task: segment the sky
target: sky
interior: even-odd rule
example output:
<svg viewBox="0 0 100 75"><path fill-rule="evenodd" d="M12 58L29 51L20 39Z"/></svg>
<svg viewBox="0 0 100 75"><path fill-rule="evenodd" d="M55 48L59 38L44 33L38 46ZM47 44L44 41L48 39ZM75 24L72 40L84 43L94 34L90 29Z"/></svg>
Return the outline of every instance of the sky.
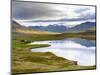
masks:
<svg viewBox="0 0 100 75"><path fill-rule="evenodd" d="M68 27L72 27L82 23L85 22L89 21L90 22L95 22L95 7L93 6L85 6L75 5L63 4L59 4L43 3L28 2L24 2L12 1L12 19L16 21L22 25L27 26L46 26L56 24L60 25L64 25Z"/></svg>

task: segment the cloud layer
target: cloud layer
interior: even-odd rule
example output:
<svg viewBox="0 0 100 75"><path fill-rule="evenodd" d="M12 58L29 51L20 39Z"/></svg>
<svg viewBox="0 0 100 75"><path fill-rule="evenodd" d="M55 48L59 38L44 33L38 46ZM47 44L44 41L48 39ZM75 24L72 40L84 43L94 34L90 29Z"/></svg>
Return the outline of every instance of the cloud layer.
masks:
<svg viewBox="0 0 100 75"><path fill-rule="evenodd" d="M67 5L59 4L54 4L40 3L24 2L19 2L13 1L12 4L12 19L25 23L30 22L38 23L39 22L69 22L84 21L95 20L95 7L93 6L87 6L73 5L69 5L65 4Z"/></svg>

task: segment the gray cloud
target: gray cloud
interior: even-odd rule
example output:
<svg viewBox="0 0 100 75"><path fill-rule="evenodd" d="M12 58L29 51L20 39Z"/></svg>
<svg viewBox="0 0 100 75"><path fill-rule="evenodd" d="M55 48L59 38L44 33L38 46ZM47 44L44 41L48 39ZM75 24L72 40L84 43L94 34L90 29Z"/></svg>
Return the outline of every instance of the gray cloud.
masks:
<svg viewBox="0 0 100 75"><path fill-rule="evenodd" d="M35 19L39 19L40 17L40 19L41 20L29 21L30 22L54 22L65 21L63 22L71 21L69 22L74 21L78 21L91 20L95 19L95 10L94 12L90 14L89 12L85 14L81 14L84 12L90 9L84 6L83 7L81 6L83 8L73 10L73 12L78 14L80 15L76 17L78 18L68 18L67 16L67 12L62 12L64 11L58 10L53 8L52 5L54 6L54 4L50 4L38 3L24 2L20 2L12 1L12 18L18 20L27 20L32 19L30 20ZM48 20L48 18L52 18L53 17L58 17L58 18L58 20L52 19L53 20ZM59 19L59 17L62 17L60 16L65 16L65 18L63 18ZM44 20L41 19L43 17L46 19ZM67 11L67 8L66 9Z"/></svg>
<svg viewBox="0 0 100 75"><path fill-rule="evenodd" d="M73 12L77 13L81 13L86 11L90 9L88 8L84 8L82 9L78 9Z"/></svg>
<svg viewBox="0 0 100 75"><path fill-rule="evenodd" d="M91 13L86 13L88 14L83 15L85 14L79 14L81 15L77 18L73 18L69 19L70 18L65 18L56 20L52 19L54 20L42 20L30 21L31 22L68 22L77 21L81 21L94 20L95 18L95 13L89 14Z"/></svg>
<svg viewBox="0 0 100 75"><path fill-rule="evenodd" d="M28 3L24 2L17 2L13 1L12 4L12 17L16 19L31 19L43 17L47 17L56 16L59 11L58 10L54 10L51 8L50 7L50 6L46 4L34 3L26 2Z"/></svg>
<svg viewBox="0 0 100 75"><path fill-rule="evenodd" d="M92 13L82 14L81 13L79 17L83 18L83 20L86 19L88 20L95 19L95 15L96 17L95 12Z"/></svg>

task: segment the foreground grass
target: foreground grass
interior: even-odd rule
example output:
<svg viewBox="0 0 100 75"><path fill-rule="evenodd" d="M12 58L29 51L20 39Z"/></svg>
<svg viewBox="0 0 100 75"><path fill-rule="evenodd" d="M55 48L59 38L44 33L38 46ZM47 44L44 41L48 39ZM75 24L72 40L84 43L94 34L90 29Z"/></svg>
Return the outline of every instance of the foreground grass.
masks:
<svg viewBox="0 0 100 75"><path fill-rule="evenodd" d="M35 52L31 53L27 51L20 51L23 52L19 54L19 52L17 56L15 55L14 55L12 63L12 70L13 74L29 73L44 72L57 71L72 70L80 70L91 69L95 69L95 66L80 66L76 65L74 61L68 60L61 57L58 57L53 54L49 52L42 53L38 52Z"/></svg>
<svg viewBox="0 0 100 75"><path fill-rule="evenodd" d="M14 47L13 45L13 49L12 53L13 51L12 58L12 70L13 74L25 73L38 72L53 71L54 71L61 68L62 67L70 65L74 65L75 63L74 61L70 61L61 57L57 57L57 56L49 52L32 52L28 49L33 48L46 47L50 45L43 44L31 45L19 43L20 42L16 41L13 43Z"/></svg>

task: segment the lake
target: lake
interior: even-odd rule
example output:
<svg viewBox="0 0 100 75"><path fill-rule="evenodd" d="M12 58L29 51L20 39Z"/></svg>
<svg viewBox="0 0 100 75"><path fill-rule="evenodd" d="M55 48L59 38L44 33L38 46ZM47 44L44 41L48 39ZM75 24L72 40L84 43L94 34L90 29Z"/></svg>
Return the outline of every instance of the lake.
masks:
<svg viewBox="0 0 100 75"><path fill-rule="evenodd" d="M31 44L48 44L52 46L40 48L31 49L32 52L51 52L57 56L65 58L71 60L73 60L78 62L78 65L88 66L95 65L95 49L96 51L95 44L95 40L89 40L77 38L68 38L70 39L57 40L43 41L32 42Z"/></svg>

